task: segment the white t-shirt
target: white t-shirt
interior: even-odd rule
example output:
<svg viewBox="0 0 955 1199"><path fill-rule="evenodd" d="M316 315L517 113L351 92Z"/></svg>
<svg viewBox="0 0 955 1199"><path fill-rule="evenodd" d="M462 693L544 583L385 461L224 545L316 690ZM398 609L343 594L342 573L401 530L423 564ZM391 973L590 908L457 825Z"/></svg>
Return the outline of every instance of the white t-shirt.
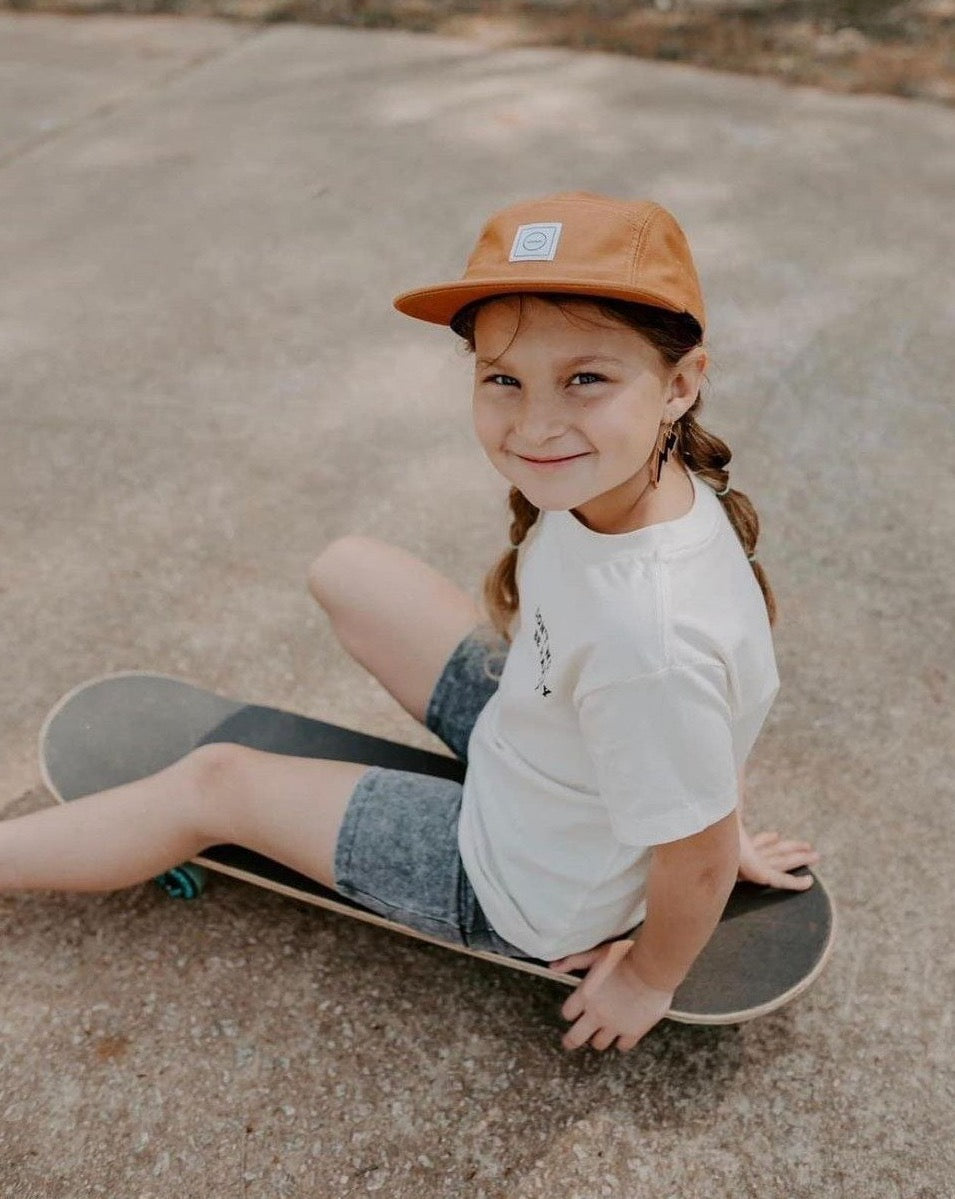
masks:
<svg viewBox="0 0 955 1199"><path fill-rule="evenodd" d="M764 598L737 535L713 490L690 472L696 498L689 512L676 519L622 534L597 534L568 511L543 511L519 549L520 616L497 690L481 712L470 737L459 827L459 851L477 897L495 931L525 952L546 961L586 949L635 927L647 914L644 895L651 846L695 834L729 814L738 802L738 776L780 686Z"/></svg>

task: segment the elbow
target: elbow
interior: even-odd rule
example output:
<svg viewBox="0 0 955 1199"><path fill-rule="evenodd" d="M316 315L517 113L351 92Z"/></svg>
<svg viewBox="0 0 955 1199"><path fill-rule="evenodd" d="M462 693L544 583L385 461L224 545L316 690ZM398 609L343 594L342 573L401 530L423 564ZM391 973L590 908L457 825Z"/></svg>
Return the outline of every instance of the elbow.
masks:
<svg viewBox="0 0 955 1199"><path fill-rule="evenodd" d="M734 849L728 848L726 852L709 860L701 866L696 880L698 889L714 902L718 901L724 904L729 898L738 876L739 864L739 850L738 843Z"/></svg>
<svg viewBox="0 0 955 1199"><path fill-rule="evenodd" d="M735 811L698 833L681 841L657 846L653 853L664 868L673 868L682 875L686 883L700 898L704 897L712 903L725 902L729 897L738 876L740 857L740 843Z"/></svg>
<svg viewBox="0 0 955 1199"><path fill-rule="evenodd" d="M707 831L712 834L711 852L700 862L699 886L716 899L720 899L725 903L733 889L738 876L740 861L740 843L735 811Z"/></svg>

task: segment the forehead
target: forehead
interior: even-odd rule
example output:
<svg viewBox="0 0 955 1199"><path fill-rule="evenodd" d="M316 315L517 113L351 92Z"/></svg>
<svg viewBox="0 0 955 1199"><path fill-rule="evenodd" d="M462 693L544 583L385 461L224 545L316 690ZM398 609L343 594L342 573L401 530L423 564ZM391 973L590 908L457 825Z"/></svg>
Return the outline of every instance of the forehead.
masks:
<svg viewBox="0 0 955 1199"><path fill-rule="evenodd" d="M559 305L531 296L518 297L510 296L490 301L482 306L475 317L474 340L478 360L509 354L518 354L543 349L558 351L623 353L642 358L654 349L647 339L635 329L602 313L594 304L585 300L569 299Z"/></svg>

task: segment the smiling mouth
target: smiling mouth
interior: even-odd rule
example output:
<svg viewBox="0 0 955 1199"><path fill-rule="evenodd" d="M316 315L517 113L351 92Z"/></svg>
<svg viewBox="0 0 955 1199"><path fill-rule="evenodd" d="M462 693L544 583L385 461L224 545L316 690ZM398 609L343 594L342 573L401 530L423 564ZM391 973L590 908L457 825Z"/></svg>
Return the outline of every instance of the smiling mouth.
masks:
<svg viewBox="0 0 955 1199"><path fill-rule="evenodd" d="M541 459L518 455L522 460L529 463L541 465L546 464L552 464L570 461L586 455L582 453L561 457Z"/></svg>

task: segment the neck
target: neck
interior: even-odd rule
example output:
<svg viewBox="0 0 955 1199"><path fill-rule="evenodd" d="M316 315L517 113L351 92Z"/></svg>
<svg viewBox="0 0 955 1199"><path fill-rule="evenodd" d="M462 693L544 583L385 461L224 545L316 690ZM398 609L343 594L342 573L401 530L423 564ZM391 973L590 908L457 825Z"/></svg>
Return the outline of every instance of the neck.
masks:
<svg viewBox="0 0 955 1199"><path fill-rule="evenodd" d="M572 510L572 514L587 527L598 533L617 534L629 532L685 514L693 504L692 484L683 461L674 456L663 467L658 487L654 489L650 481L649 463L618 489Z"/></svg>

